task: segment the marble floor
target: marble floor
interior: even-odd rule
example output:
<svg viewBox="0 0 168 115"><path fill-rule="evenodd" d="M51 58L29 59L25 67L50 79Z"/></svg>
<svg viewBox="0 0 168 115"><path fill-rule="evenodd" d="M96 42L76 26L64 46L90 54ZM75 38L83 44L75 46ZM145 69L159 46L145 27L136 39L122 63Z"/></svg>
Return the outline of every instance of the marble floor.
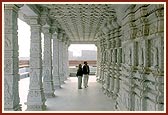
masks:
<svg viewBox="0 0 168 115"><path fill-rule="evenodd" d="M46 111L60 112L63 111L68 112L68 111L84 112L88 112L86 111L93 112L113 112L113 106L114 106L111 99L104 95L101 88L101 84L97 83L96 81L96 77L94 76L90 76L89 79L89 86L88 88L78 89L77 86L77 77L69 77L65 82L65 84L63 84L61 89L57 89L55 90L55 94L56 96L52 98L47 98L47 99L46 103L47 107ZM26 109L26 105L24 104L27 100L27 97L29 85L29 78L24 78L26 79L21 79L19 82L19 91L20 99L22 106L22 111L25 111Z"/></svg>

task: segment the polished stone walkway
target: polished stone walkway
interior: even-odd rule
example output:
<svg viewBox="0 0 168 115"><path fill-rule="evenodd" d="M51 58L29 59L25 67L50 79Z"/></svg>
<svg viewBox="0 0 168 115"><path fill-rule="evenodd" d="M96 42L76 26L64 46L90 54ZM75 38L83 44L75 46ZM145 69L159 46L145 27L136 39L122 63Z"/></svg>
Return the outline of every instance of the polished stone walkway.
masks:
<svg viewBox="0 0 168 115"><path fill-rule="evenodd" d="M83 111L83 112L90 111L88 112L95 111L109 111L113 112L113 105L112 100L103 94L100 84L96 82L96 77L94 76L90 76L89 81L89 88L77 89L77 77L72 77L68 78L65 82L65 84L63 84L61 89L56 89L55 92L56 97L50 98L47 99L46 103L47 107L47 111L56 111L54 112L63 111L78 111L76 112ZM29 78L25 78L25 79L20 80L19 84L20 86L20 98L22 106L22 110L25 111L26 109L26 105L23 103L26 102L28 92Z"/></svg>

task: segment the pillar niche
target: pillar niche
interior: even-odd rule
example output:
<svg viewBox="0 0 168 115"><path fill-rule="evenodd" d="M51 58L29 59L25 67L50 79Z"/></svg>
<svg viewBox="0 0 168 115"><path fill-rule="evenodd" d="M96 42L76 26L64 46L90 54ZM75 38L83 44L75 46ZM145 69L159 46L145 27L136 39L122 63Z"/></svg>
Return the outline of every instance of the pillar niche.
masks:
<svg viewBox="0 0 168 115"><path fill-rule="evenodd" d="M18 40L17 31L18 27L17 24L18 12L19 8L17 6L10 4L9 5L5 5L4 12L4 23L5 21L4 28L4 49L4 110L7 111L20 111L21 109L20 100L19 95L18 82L20 79L20 77L18 73L19 71L19 67L18 62L19 64L18 55Z"/></svg>
<svg viewBox="0 0 168 115"><path fill-rule="evenodd" d="M61 88L61 83L59 73L59 42L57 36L59 35L55 32L52 36L53 40L53 79L54 87L58 87Z"/></svg>
<svg viewBox="0 0 168 115"><path fill-rule="evenodd" d="M54 93L53 76L52 75L52 58L51 43L51 34L49 30L50 29L49 25L44 25L42 29L44 34L44 50L43 65L43 84L44 92L46 97L53 97L55 96Z"/></svg>
<svg viewBox="0 0 168 115"><path fill-rule="evenodd" d="M45 102L46 100L44 94L42 80L42 58L41 51L42 53L41 44L41 25L37 22L39 22L37 17L33 17L30 19L31 33L31 38L30 55L30 79L29 90L27 100L27 111L38 111L45 110L46 108Z"/></svg>

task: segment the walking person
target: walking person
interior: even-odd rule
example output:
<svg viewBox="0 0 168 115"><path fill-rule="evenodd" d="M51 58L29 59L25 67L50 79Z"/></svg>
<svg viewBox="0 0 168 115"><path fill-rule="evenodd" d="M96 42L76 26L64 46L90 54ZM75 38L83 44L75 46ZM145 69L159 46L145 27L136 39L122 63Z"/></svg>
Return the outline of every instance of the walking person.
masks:
<svg viewBox="0 0 168 115"><path fill-rule="evenodd" d="M84 77L84 87L87 88L88 86L88 82L90 70L88 64L87 66L87 61L84 61L83 71Z"/></svg>
<svg viewBox="0 0 168 115"><path fill-rule="evenodd" d="M78 77L78 89L82 89L81 84L82 86L82 75L83 77L82 65L80 63L79 65L76 76Z"/></svg>

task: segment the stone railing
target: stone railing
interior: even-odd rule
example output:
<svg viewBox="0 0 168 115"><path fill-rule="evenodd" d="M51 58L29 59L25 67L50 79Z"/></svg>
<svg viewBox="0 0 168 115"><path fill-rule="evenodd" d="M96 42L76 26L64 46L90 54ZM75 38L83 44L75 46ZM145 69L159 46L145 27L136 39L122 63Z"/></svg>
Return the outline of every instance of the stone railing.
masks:
<svg viewBox="0 0 168 115"><path fill-rule="evenodd" d="M19 71L20 79L26 78L30 76L29 75L30 70L29 65L20 65L19 67Z"/></svg>

